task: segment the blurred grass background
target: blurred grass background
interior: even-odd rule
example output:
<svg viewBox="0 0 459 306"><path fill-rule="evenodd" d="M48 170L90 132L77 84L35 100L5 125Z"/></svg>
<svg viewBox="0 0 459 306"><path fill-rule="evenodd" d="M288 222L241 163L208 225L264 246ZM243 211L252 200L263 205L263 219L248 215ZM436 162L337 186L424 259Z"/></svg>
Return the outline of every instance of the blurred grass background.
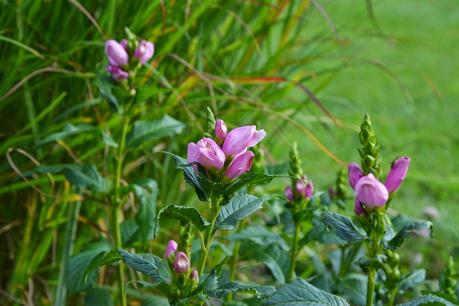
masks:
<svg viewBox="0 0 459 306"><path fill-rule="evenodd" d="M285 163L288 149L292 141L299 142L305 171L316 183L317 189L325 189L333 182L336 171L349 162L358 160L358 127L365 112L370 114L380 142L385 170L397 155L409 155L413 158L410 173L392 207L398 211L420 218L426 204L440 209L441 217L436 223L436 240L418 244L415 250L427 249L442 268L441 262L458 242L459 187L457 122L459 89L456 74L459 67L457 52L459 41L459 3L454 0L389 0L373 3L374 20L370 19L365 1L220 1L134 1L127 3L70 0L66 1L0 1L0 162L0 192L2 209L0 213L0 266L4 268L0 286L22 300L26 292L33 293L32 278L39 298L47 299L44 292L54 285L63 241L59 234L66 222L67 203L75 202L67 185L59 184L64 178L56 176L54 185L45 176L33 182L46 194L54 194L56 198L44 196L20 180L5 157L8 147L22 148L43 164L74 162L94 163L104 175L110 174L101 140L92 136L76 136L48 146L36 146L37 142L50 133L61 131L66 123L88 123L116 133L117 120L111 117L94 84L95 73L102 69L104 39L123 37L123 28L128 25L137 35L155 42L157 53L144 87L145 102L138 106L139 119L152 119L154 113L167 113L187 123L191 132L161 144L163 149L183 154L186 142L197 138L205 121L204 108L209 105L232 126L256 122L268 131L269 137L262 143L269 164ZM130 179L153 176L160 184L160 204L188 203L192 192L177 193L182 178L167 175L173 164L151 155L151 148L141 148L127 157L130 161L146 156L146 164L133 164L128 174ZM103 228L105 211L87 200L83 204L76 250L82 250L100 234L91 219ZM35 166L20 154L14 154L14 161L22 172ZM281 193L282 181L269 186L276 193ZM336 156L334 161L324 150ZM325 145L321 150L316 141Z"/></svg>

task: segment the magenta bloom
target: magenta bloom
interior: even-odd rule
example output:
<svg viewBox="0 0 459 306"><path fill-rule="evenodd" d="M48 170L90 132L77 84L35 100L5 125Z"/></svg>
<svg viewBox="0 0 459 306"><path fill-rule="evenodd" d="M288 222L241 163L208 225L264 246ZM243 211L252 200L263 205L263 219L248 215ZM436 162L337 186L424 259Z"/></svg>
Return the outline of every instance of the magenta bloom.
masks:
<svg viewBox="0 0 459 306"><path fill-rule="evenodd" d="M231 163L225 172L225 176L231 179L237 178L251 169L252 163L254 157L254 153L250 151L247 151L237 156Z"/></svg>
<svg viewBox="0 0 459 306"><path fill-rule="evenodd" d="M119 67L118 66L108 65L107 68L107 70L116 81L127 79L129 75L126 71L123 70Z"/></svg>
<svg viewBox="0 0 459 306"><path fill-rule="evenodd" d="M387 188L389 192L395 192L399 187L405 178L407 174L410 163L410 158L405 156L398 159L393 163L390 171L386 179L385 185Z"/></svg>
<svg viewBox="0 0 459 306"><path fill-rule="evenodd" d="M284 190L284 195L289 201L293 201L294 199L294 195L291 187L290 186L286 186Z"/></svg>
<svg viewBox="0 0 459 306"><path fill-rule="evenodd" d="M252 147L259 143L266 135L266 132L263 130L257 131L255 126L243 126L232 130L227 134L222 148L224 153L228 156L236 156L243 152L247 151L247 148Z"/></svg>
<svg viewBox="0 0 459 306"><path fill-rule="evenodd" d="M356 186L358 180L364 175L363 172L358 164L354 163L350 163L348 167L348 177L350 186L354 189L355 189L355 184Z"/></svg>
<svg viewBox="0 0 459 306"><path fill-rule="evenodd" d="M120 44L127 52L128 48L128 41L127 39L122 39L120 42Z"/></svg>
<svg viewBox="0 0 459 306"><path fill-rule="evenodd" d="M216 137L220 140L224 140L227 134L227 127L224 121L220 119L217 119L215 125L215 133Z"/></svg>
<svg viewBox="0 0 459 306"><path fill-rule="evenodd" d="M304 175L301 179L297 180L296 185L296 189L299 194L303 197L307 199L310 199L312 196L314 187L312 181L308 180Z"/></svg>
<svg viewBox="0 0 459 306"><path fill-rule="evenodd" d="M111 65L114 66L118 66L127 65L128 63L129 58L127 53L123 45L114 40L108 40L105 45L105 52Z"/></svg>
<svg viewBox="0 0 459 306"><path fill-rule="evenodd" d="M174 266L174 270L178 273L186 273L189 271L190 267L190 261L187 255L183 252L178 252L175 259Z"/></svg>
<svg viewBox="0 0 459 306"><path fill-rule="evenodd" d="M154 44L148 41L143 40L141 41L140 41L139 45L134 52L134 57L138 58L141 64L145 64L147 61L151 59L154 53Z"/></svg>
<svg viewBox="0 0 459 306"><path fill-rule="evenodd" d="M356 196L358 201L362 203L367 207L371 209L379 207L383 207L387 201L389 197L389 193L386 187L380 182L375 178L373 174L368 174L370 175L364 176L359 180L355 186Z"/></svg>
<svg viewBox="0 0 459 306"><path fill-rule="evenodd" d="M190 143L188 145L187 159L188 163L192 163L196 162L203 166L204 168L209 169L215 168L216 169L221 169L224 165L225 159L225 155L219 146L215 142L213 139L207 138L203 138L196 143L198 144Z"/></svg>
<svg viewBox="0 0 459 306"><path fill-rule="evenodd" d="M361 215L365 214L365 211L363 207L361 202L356 198L355 201L354 211L357 216L361 216Z"/></svg>
<svg viewBox="0 0 459 306"><path fill-rule="evenodd" d="M191 276L191 278L194 282L199 283L199 275L197 270L196 269L192 269Z"/></svg>
<svg viewBox="0 0 459 306"><path fill-rule="evenodd" d="M178 245L174 240L170 240L168 243L164 256L166 258L170 257L170 256L176 252Z"/></svg>

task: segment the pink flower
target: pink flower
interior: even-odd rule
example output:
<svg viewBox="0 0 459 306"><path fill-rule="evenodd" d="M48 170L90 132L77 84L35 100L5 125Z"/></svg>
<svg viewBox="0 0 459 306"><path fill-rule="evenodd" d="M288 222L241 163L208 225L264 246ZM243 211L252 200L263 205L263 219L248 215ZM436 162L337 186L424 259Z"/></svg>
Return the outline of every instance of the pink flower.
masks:
<svg viewBox="0 0 459 306"><path fill-rule="evenodd" d="M307 199L310 199L312 196L314 187L312 181L308 180L304 175L301 179L297 180L296 185L296 189L299 194L303 197Z"/></svg>
<svg viewBox="0 0 459 306"><path fill-rule="evenodd" d="M105 52L111 65L114 66L118 66L127 65L128 63L129 58L127 53L125 49L122 44L119 43L114 40L108 40L105 45Z"/></svg>
<svg viewBox="0 0 459 306"><path fill-rule="evenodd" d="M194 282L199 283L199 275L197 270L196 269L192 269L191 276L191 278Z"/></svg>
<svg viewBox="0 0 459 306"><path fill-rule="evenodd" d="M174 240L170 240L168 243L164 256L166 258L170 257L170 256L176 252L178 245Z"/></svg>
<svg viewBox="0 0 459 306"><path fill-rule="evenodd" d="M247 148L252 147L259 143L266 135L266 132L263 130L257 131L255 126L243 126L232 130L227 134L222 148L224 153L228 156L236 156L243 152L247 151Z"/></svg>
<svg viewBox="0 0 459 306"><path fill-rule="evenodd" d="M355 185L356 185L358 180L363 176L363 172L358 164L354 163L350 163L348 167L348 173L349 183L352 188L355 189Z"/></svg>
<svg viewBox="0 0 459 306"><path fill-rule="evenodd" d="M355 186L356 197L359 202L364 204L367 207L371 209L379 207L383 207L387 201L389 197L389 193L386 187L380 182L375 178L373 174L370 174L361 178L360 178Z"/></svg>
<svg viewBox="0 0 459 306"><path fill-rule="evenodd" d="M284 195L290 202L294 200L294 195L291 187L290 186L286 186L284 191Z"/></svg>
<svg viewBox="0 0 459 306"><path fill-rule="evenodd" d="M134 52L134 57L138 58L141 64L145 64L147 61L151 59L154 53L154 44L148 41L143 40L141 41L140 41L139 45Z"/></svg>
<svg viewBox="0 0 459 306"><path fill-rule="evenodd" d="M216 137L220 140L224 140L227 134L227 129L226 125L224 121L220 119L217 119L215 125L215 133Z"/></svg>
<svg viewBox="0 0 459 306"><path fill-rule="evenodd" d="M251 169L252 163L254 157L254 153L250 151L247 151L237 156L231 163L227 169L224 174L227 178L234 179L240 176L245 173Z"/></svg>
<svg viewBox="0 0 459 306"><path fill-rule="evenodd" d="M405 178L407 174L410 163L410 158L405 156L398 159L393 163L390 171L386 179L386 180L385 184L389 192L395 192L399 187Z"/></svg>
<svg viewBox="0 0 459 306"><path fill-rule="evenodd" d="M121 67L111 65L107 65L107 70L116 81L127 79L129 76L129 74L125 71L120 68Z"/></svg>
<svg viewBox="0 0 459 306"><path fill-rule="evenodd" d="M360 216L365 214L365 211L363 207L361 202L356 198L355 200L354 211L357 216Z"/></svg>
<svg viewBox="0 0 459 306"><path fill-rule="evenodd" d="M174 270L178 273L186 273L189 271L190 267L190 261L187 255L183 252L178 252L175 259L174 266Z"/></svg>
<svg viewBox="0 0 459 306"><path fill-rule="evenodd" d="M224 166L225 159L225 155L219 146L215 142L213 139L207 138L203 138L196 143L198 144L190 143L188 145L187 159L188 163L193 163L197 162L202 166L207 169L213 169L211 168L220 169Z"/></svg>

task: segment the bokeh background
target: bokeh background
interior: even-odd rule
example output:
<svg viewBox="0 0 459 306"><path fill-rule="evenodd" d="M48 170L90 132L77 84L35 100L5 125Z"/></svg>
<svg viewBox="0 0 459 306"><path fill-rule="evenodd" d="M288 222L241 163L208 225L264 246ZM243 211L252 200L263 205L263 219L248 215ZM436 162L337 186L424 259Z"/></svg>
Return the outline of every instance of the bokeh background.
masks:
<svg viewBox="0 0 459 306"><path fill-rule="evenodd" d="M156 54L142 91L146 101L138 107L139 118L146 119L166 113L188 124L187 133L164 142L157 148L140 148L128 157L132 160L145 156L147 161L129 172L130 179L143 176L156 178L160 185L160 203L191 203L191 191L176 192L183 184L170 161L151 153L158 149L184 154L185 144L202 133L205 120L205 107L209 106L232 127L255 122L268 131L269 137L262 143L268 165L286 164L290 144L298 142L305 171L319 189L326 190L334 181L336 172L351 161L358 161L358 128L365 113L370 114L381 147L384 169L399 155L409 155L413 159L410 172L392 207L394 211L421 218L425 206L435 206L441 214L435 222L435 240L419 238L405 248L404 260L412 263L415 254L422 254L430 276L437 276L445 260L459 242L459 138L458 134L459 96L459 2L455 0L407 0L365 1L361 0L261 1L33 1L0 1L0 237L1 296L25 300L24 294L34 294L45 306L56 282L61 248L64 242L60 233L65 225L68 205L63 204L61 196L68 189L62 176L38 177L26 182L17 174L34 168L31 156L42 164L50 165L76 161L95 164L104 175L111 173L104 163L104 145L100 139L83 135L75 135L52 144L40 145L40 140L52 133L61 131L66 123L94 125L104 130L115 129L119 122L113 119L94 82L97 73L104 73L103 43L107 38L123 38L125 26L141 37L156 42ZM99 234L91 219L103 227L106 211L89 202L82 206L75 251L80 251ZM267 188L272 194L281 195L283 181L278 181ZM26 157L9 148L22 149L30 156Z"/></svg>

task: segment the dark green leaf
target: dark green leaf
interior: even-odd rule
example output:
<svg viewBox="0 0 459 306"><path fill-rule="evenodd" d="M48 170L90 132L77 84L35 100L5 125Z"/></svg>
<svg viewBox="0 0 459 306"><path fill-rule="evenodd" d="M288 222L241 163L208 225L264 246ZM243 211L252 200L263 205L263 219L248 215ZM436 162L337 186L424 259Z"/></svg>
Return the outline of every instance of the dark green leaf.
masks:
<svg viewBox="0 0 459 306"><path fill-rule="evenodd" d="M122 223L120 228L121 232L122 242L123 245L129 245L135 242L137 239L139 231L139 226L137 222L133 219L127 219Z"/></svg>
<svg viewBox="0 0 459 306"><path fill-rule="evenodd" d="M98 76L95 81L96 86L98 87L101 95L102 96L108 100L110 106L114 111L119 112L120 110L120 106L118 101L116 97L112 92L112 81L107 77Z"/></svg>
<svg viewBox="0 0 459 306"><path fill-rule="evenodd" d="M425 295L414 299L410 301L399 305L400 306L422 306L426 305L437 306L452 306L456 305L440 297L433 295Z"/></svg>
<svg viewBox="0 0 459 306"><path fill-rule="evenodd" d="M272 286L268 286L253 284L248 284L237 282L230 282L219 286L218 289L211 293L212 296L215 296L220 298L226 294L231 293L250 293L255 294L258 299L266 297L271 295L275 292L275 288Z"/></svg>
<svg viewBox="0 0 459 306"><path fill-rule="evenodd" d="M118 250L116 249L115 249L108 252L101 252L91 260L84 272L84 277L86 278L86 282L89 275L100 267L105 265L109 265L119 261L123 259Z"/></svg>
<svg viewBox="0 0 459 306"><path fill-rule="evenodd" d="M322 216L325 224L335 232L338 237L346 241L351 242L356 242L361 241L367 238L367 234L364 230L353 223L351 219L345 216L332 212L328 211L324 212Z"/></svg>
<svg viewBox="0 0 459 306"><path fill-rule="evenodd" d="M157 217L156 226L158 225L161 218L167 218L176 219L183 222L191 222L198 230L203 231L207 229L210 225L208 221L204 220L200 213L194 207L173 205L171 204L161 209L158 213Z"/></svg>
<svg viewBox="0 0 459 306"><path fill-rule="evenodd" d="M338 290L341 296L346 299L354 305L365 305L366 299L367 281L367 277L361 274L352 273L347 275L342 279L338 283Z"/></svg>
<svg viewBox="0 0 459 306"><path fill-rule="evenodd" d="M228 237L228 240L234 241L247 240L251 241L263 247L272 244L276 244L285 250L287 250L290 248L288 246L281 236L269 230L264 227L259 225L255 225L247 228L237 233L233 234Z"/></svg>
<svg viewBox="0 0 459 306"><path fill-rule="evenodd" d="M206 293L211 293L215 291L217 289L218 285L218 278L215 270L213 270L208 274L203 276L202 280L197 290L198 291L202 290Z"/></svg>
<svg viewBox="0 0 459 306"><path fill-rule="evenodd" d="M161 119L153 121L139 121L135 122L132 130L127 137L127 141L126 142L127 146L133 147L138 146L147 142L159 139L165 137L180 133L185 126L183 123L178 121L173 118L166 115Z"/></svg>
<svg viewBox="0 0 459 306"><path fill-rule="evenodd" d="M183 170L185 180L188 184L194 188L199 200L203 201L207 201L207 196L198 173L193 169L193 165L188 164L187 160L177 155L168 152L164 152L174 157L176 164L177 169Z"/></svg>
<svg viewBox="0 0 459 306"><path fill-rule="evenodd" d="M314 306L346 306L350 304L342 298L319 289L313 286L304 280L300 278L291 283L284 285L277 289L277 291L262 304L265 305L299 306L300 305L305 306L309 305Z"/></svg>
<svg viewBox="0 0 459 306"><path fill-rule="evenodd" d="M163 282L170 283L172 278L171 271L170 271L167 263L163 259L151 254L133 254L125 251L121 249L119 251L127 265L136 271L140 272L152 278L156 282Z"/></svg>
<svg viewBox="0 0 459 306"><path fill-rule="evenodd" d="M140 201L140 208L136 216L136 220L139 227L138 231L140 240L145 243L149 240L153 239L154 235L154 231L156 226L156 204L158 193L158 187L156 181L152 180L146 180L134 185L134 190L137 197Z"/></svg>
<svg viewBox="0 0 459 306"><path fill-rule="evenodd" d="M111 186L110 182L100 175L94 165L67 165L63 170L64 174L71 184L78 188L85 188L90 189L96 192L104 193L110 191Z"/></svg>
<svg viewBox="0 0 459 306"><path fill-rule="evenodd" d="M414 271L403 278L400 282L399 287L400 285L400 290L405 290L411 288L413 288L424 282L426 274L426 271L423 269L418 270Z"/></svg>
<svg viewBox="0 0 459 306"><path fill-rule="evenodd" d="M105 132L102 133L102 138L105 144L112 147L117 148L119 146L117 142L113 139L111 135Z"/></svg>
<svg viewBox="0 0 459 306"><path fill-rule="evenodd" d="M431 233L432 222L421 220L418 221L413 221L403 226L403 228L396 234L394 238L385 244L386 247L390 249L395 249L401 246L408 235L414 232L428 230L430 235Z"/></svg>
<svg viewBox="0 0 459 306"><path fill-rule="evenodd" d="M238 178L228 186L225 192L228 197L232 196L233 194L241 188L247 185L262 185L270 183L275 176L259 172L249 172L244 174Z"/></svg>
<svg viewBox="0 0 459 306"><path fill-rule="evenodd" d="M88 306L113 306L114 304L113 300L112 300L110 292L108 290L100 288L90 288L86 293L85 301L85 305Z"/></svg>
<svg viewBox="0 0 459 306"><path fill-rule="evenodd" d="M64 128L61 132L54 133L49 135L38 143L39 145L48 143L63 139L69 136L75 135L87 132L91 132L97 129L96 127L90 125L84 124L74 125L70 123L67 123Z"/></svg>
<svg viewBox="0 0 459 306"><path fill-rule="evenodd" d="M216 220L215 229L231 230L235 229L239 222L261 208L263 203L263 199L250 195L246 194L236 194L228 203L222 207Z"/></svg>

